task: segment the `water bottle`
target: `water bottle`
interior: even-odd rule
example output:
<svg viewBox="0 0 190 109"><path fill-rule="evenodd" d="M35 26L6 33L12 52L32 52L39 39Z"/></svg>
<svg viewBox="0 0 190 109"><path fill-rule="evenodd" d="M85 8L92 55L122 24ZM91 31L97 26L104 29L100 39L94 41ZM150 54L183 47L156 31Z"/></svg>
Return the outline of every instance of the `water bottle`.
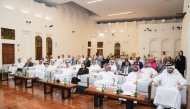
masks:
<svg viewBox="0 0 190 109"><path fill-rule="evenodd" d="M104 84L102 84L102 92L104 92L105 88L104 89Z"/></svg>
<svg viewBox="0 0 190 109"><path fill-rule="evenodd" d="M46 82L48 82L48 77L46 77Z"/></svg>
<svg viewBox="0 0 190 109"><path fill-rule="evenodd" d="M123 93L123 91L121 87L120 88L120 93Z"/></svg>
<svg viewBox="0 0 190 109"><path fill-rule="evenodd" d="M117 88L117 94L121 93L120 92L119 85Z"/></svg>
<svg viewBox="0 0 190 109"><path fill-rule="evenodd" d="M64 85L66 85L66 79L64 79Z"/></svg>
<svg viewBox="0 0 190 109"><path fill-rule="evenodd" d="M134 97L138 97L138 92L136 87L136 90L134 94Z"/></svg>
<svg viewBox="0 0 190 109"><path fill-rule="evenodd" d="M107 89L106 84L105 85L104 89L106 90Z"/></svg>
<svg viewBox="0 0 190 109"><path fill-rule="evenodd" d="M57 82L56 81L55 77L54 76L53 83Z"/></svg>

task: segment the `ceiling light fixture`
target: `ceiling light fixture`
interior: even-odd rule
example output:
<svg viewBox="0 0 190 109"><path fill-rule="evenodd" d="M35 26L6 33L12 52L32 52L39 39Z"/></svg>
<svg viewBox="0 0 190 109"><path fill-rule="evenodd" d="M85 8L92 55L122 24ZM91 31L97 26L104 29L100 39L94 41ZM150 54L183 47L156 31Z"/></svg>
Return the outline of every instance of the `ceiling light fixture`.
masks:
<svg viewBox="0 0 190 109"><path fill-rule="evenodd" d="M87 2L87 4L95 3L103 0L95 0L93 1Z"/></svg>
<svg viewBox="0 0 190 109"><path fill-rule="evenodd" d="M133 14L135 12L125 12L123 13L113 14L107 15L109 16L113 16L120 15L129 14Z"/></svg>

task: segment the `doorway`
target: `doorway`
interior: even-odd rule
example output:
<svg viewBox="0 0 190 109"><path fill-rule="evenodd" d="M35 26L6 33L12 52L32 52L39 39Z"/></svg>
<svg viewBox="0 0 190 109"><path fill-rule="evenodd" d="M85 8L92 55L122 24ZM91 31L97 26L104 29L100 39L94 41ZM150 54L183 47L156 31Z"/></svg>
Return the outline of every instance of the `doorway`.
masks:
<svg viewBox="0 0 190 109"><path fill-rule="evenodd" d="M97 52L99 52L99 55L103 55L103 49L97 49Z"/></svg>
<svg viewBox="0 0 190 109"><path fill-rule="evenodd" d="M120 58L120 45L121 44L117 43L115 45L115 56L118 58Z"/></svg>
<svg viewBox="0 0 190 109"><path fill-rule="evenodd" d="M46 54L49 58L52 54L52 39L49 37L47 37L46 40Z"/></svg>
<svg viewBox="0 0 190 109"><path fill-rule="evenodd" d="M42 59L42 38L40 36L36 36L35 39L35 59L38 60Z"/></svg>
<svg viewBox="0 0 190 109"><path fill-rule="evenodd" d="M15 55L14 50L14 44L2 44L2 64L11 64L15 63L15 58L14 60Z"/></svg>

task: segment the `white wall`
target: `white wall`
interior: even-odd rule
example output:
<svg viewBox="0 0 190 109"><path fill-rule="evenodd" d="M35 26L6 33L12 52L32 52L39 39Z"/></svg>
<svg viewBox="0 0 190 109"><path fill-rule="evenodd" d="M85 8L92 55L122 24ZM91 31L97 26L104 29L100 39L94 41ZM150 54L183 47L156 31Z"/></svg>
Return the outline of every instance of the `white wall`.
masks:
<svg viewBox="0 0 190 109"><path fill-rule="evenodd" d="M158 60L160 60L162 55L162 52L165 51L167 55L172 57L174 58L177 54L180 49L181 51L181 29L179 30L175 27L179 26L180 27L183 25L180 23L168 23L164 24L144 24L139 26L139 54L142 58L145 54L145 56L148 56L148 54L153 54L154 57L157 57ZM147 28L148 28L153 31L148 31ZM173 26L175 28L172 30Z"/></svg>
<svg viewBox="0 0 190 109"><path fill-rule="evenodd" d="M169 51L171 56L175 55L174 54L174 48L178 51L179 48L175 47L172 48L172 44L175 39L173 39L175 36L176 40L181 38L181 31L176 30L176 27L174 31L169 31L172 29L171 25L175 26L180 25L182 24L177 22L181 22L181 19L171 19L164 22L163 22L160 20L140 21L129 22L115 23L111 23L110 25L106 24L97 24L96 29L93 36L97 36L96 37L91 39L92 41L92 46L93 50L92 52L94 55L97 50L97 42L104 42L103 51L104 51L104 55L109 55L111 52L113 55L114 51L114 47L115 43L120 43L121 45L121 50L120 52L124 51L128 54L131 55L133 51L134 52L137 54L140 53L140 55L148 54L149 52L149 47L148 43L151 38L157 38L160 42L158 43L162 43L161 42L161 37L163 41L166 37L167 38L171 39L171 49L167 50ZM156 32L143 32L142 29L148 27L159 30ZM160 52L156 55L159 57L160 57L161 50L161 44L156 45L160 48L156 51ZM104 36L100 37L99 35L100 33L104 33ZM143 50L141 49L143 48L138 46L143 46L147 49ZM160 29L164 29L167 31L160 32ZM167 44L166 40L163 44ZM176 43L181 43L177 41ZM114 34L114 36L111 35ZM155 53L154 53L155 55L157 54Z"/></svg>
<svg viewBox="0 0 190 109"><path fill-rule="evenodd" d="M1 15L0 23L0 27L14 29L16 38L15 40L6 40L0 39L0 54L2 54L2 43L6 43L15 44L15 63L20 56L24 61L27 58L31 57L35 58L35 36L40 35L43 40L43 56L47 55L46 54L46 37L51 37L53 41L53 55L57 57L59 55L63 54L67 55L70 54L75 56L78 55L87 54L87 46L89 38L94 31L96 22L89 18L89 12L85 9L71 3L63 4L65 5L60 5L55 8L46 7L45 4L35 2L32 0L0 0L0 17ZM2 65L2 59L0 59L0 68ZM25 22L27 21L31 21L31 24ZM53 24L52 28L48 27ZM73 30L76 33L72 33ZM21 46L17 46L18 43ZM20 52L17 50L20 49ZM1 35L1 30L0 33Z"/></svg>
<svg viewBox="0 0 190 109"><path fill-rule="evenodd" d="M189 44L190 38L190 8L187 7L190 6L190 2L189 0L185 0L184 3L184 10L182 11L186 12L186 14L183 20L182 26L183 26L182 32L181 47L182 51L183 49L184 55L185 56L186 56L187 65L186 66L186 78L188 82L189 85L190 83L190 66L189 68L190 62L190 42Z"/></svg>

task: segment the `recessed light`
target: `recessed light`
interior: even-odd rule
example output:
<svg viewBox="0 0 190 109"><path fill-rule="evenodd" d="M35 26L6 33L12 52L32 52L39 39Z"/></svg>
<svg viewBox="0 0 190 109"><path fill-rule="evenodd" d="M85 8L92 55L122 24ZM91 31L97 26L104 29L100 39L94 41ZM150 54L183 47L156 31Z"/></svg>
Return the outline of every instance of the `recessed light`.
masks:
<svg viewBox="0 0 190 109"><path fill-rule="evenodd" d="M120 15L129 14L133 14L135 12L125 12L123 13L111 14L107 16L113 16Z"/></svg>
<svg viewBox="0 0 190 109"><path fill-rule="evenodd" d="M162 22L165 22L165 19L162 19Z"/></svg>
<svg viewBox="0 0 190 109"><path fill-rule="evenodd" d="M95 0L93 1L87 2L87 4L95 3L103 0Z"/></svg>
<svg viewBox="0 0 190 109"><path fill-rule="evenodd" d="M108 23L109 26L111 23Z"/></svg>

